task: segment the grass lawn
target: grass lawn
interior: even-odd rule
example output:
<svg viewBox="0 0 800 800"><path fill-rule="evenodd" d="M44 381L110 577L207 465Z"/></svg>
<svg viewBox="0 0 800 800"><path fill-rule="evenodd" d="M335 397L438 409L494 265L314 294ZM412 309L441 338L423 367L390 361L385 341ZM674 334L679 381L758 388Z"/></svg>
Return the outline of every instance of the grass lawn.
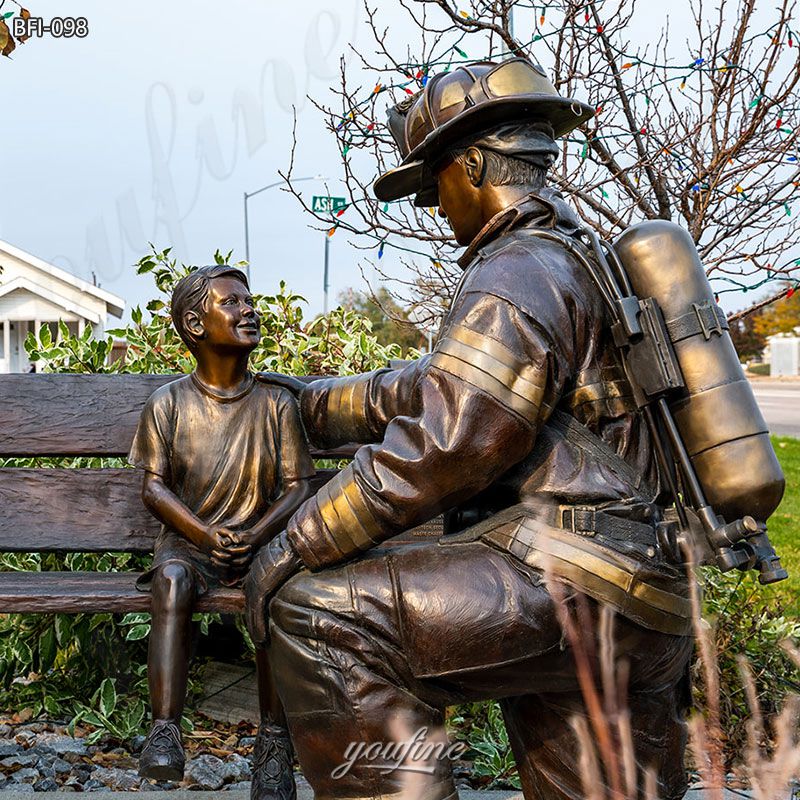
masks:
<svg viewBox="0 0 800 800"><path fill-rule="evenodd" d="M775 600L782 603L788 615L800 616L800 439L785 437L772 437L773 445L786 477L786 491L781 504L768 522L769 536L789 574L789 579L774 585L761 588L759 595L766 601Z"/></svg>

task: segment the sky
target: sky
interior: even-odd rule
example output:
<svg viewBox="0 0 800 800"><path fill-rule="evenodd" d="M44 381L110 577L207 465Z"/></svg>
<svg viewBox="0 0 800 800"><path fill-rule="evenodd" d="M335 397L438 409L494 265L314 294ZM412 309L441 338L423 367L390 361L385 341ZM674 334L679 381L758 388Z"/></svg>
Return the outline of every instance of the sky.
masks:
<svg viewBox="0 0 800 800"><path fill-rule="evenodd" d="M84 38L36 38L17 49L12 60L0 60L0 144L4 156L0 195L0 238L124 297L129 309L155 295L150 276L137 276L132 265L146 252L148 241L160 249L171 246L179 260L194 264L209 263L215 250L233 250L234 261L245 257L243 195L279 180L289 161L293 113L296 107L299 139L295 169L297 177L326 176L331 194L337 194L338 157L334 140L305 95L326 99L337 80L340 57L352 58L348 46L368 48L370 41L361 0L301 0L235 0L213 5L205 0L142 0L130 5L99 0L26 0L32 15L86 17L90 33ZM254 292L273 292L281 279L309 300L309 315L322 311L324 234L308 227L313 223L293 197L275 186L249 199L251 273ZM364 288L359 256L342 233L330 241L330 303L347 287ZM416 35L395 0L377 0L378 20L399 42ZM670 24L678 40L688 20L688 0L679 0L669 8ZM652 35L655 15L667 16L665 8L649 12L638 35ZM307 195L328 193L321 179L299 183ZM392 273L402 270L396 257L389 249L380 266ZM8 9L14 10L13 0L0 0Z"/></svg>
<svg viewBox="0 0 800 800"><path fill-rule="evenodd" d="M323 96L337 77L339 56L363 33L360 3L353 0L287 2L230 0L224 3L143 0L131 5L93 0L27 0L32 15L86 17L90 29L86 39L33 38L0 64L0 143L6 156L0 195L0 238L78 275L124 297L129 306L146 301L154 292L150 277L136 275L132 265L146 251L148 240L160 248L169 247L184 263L209 263L215 250L234 250L234 260L245 258L243 194L279 180L278 171L287 167L291 140L292 106L296 106L300 141L296 176L336 175L336 146L304 95ZM254 291L273 291L281 277L309 300L311 313L321 310L324 234L312 230L296 200L276 187L249 199L250 247ZM342 289L362 284L356 257L344 241L331 240L331 299ZM326 194L321 181L300 183L309 194Z"/></svg>

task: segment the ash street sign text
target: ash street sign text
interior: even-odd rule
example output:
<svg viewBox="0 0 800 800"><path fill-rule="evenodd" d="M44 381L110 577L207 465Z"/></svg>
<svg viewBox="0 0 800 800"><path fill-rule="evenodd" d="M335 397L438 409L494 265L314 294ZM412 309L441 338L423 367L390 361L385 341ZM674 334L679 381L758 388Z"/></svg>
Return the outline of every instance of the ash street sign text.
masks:
<svg viewBox="0 0 800 800"><path fill-rule="evenodd" d="M347 204L346 198L341 197L319 196L313 196L312 201L312 211L315 213L325 213L327 212L334 213L344 208Z"/></svg>

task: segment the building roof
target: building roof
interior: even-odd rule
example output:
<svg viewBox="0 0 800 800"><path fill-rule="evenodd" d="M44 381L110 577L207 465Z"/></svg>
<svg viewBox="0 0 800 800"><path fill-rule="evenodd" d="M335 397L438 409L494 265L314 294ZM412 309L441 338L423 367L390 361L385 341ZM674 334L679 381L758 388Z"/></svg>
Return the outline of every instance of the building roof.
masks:
<svg viewBox="0 0 800 800"><path fill-rule="evenodd" d="M62 282L105 303L109 313L118 318L122 316L125 306L125 302L121 297L81 279L69 272L45 261L0 239L0 254L5 253L14 258L19 260L57 280Z"/></svg>

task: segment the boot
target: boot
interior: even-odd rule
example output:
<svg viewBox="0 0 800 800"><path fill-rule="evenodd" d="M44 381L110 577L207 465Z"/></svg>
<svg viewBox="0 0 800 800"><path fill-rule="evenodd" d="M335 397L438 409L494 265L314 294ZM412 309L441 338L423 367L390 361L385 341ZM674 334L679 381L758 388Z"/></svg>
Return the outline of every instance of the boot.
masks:
<svg viewBox="0 0 800 800"><path fill-rule="evenodd" d="M139 776L160 781L170 781L177 782L182 781L184 773L185 758L179 726L173 720L154 720L152 728L143 745L139 760Z"/></svg>
<svg viewBox="0 0 800 800"><path fill-rule="evenodd" d="M296 790L293 772L293 751L288 732L285 728L268 721L262 721L255 741L253 757L253 772L251 786L251 800L296 800Z"/></svg>

